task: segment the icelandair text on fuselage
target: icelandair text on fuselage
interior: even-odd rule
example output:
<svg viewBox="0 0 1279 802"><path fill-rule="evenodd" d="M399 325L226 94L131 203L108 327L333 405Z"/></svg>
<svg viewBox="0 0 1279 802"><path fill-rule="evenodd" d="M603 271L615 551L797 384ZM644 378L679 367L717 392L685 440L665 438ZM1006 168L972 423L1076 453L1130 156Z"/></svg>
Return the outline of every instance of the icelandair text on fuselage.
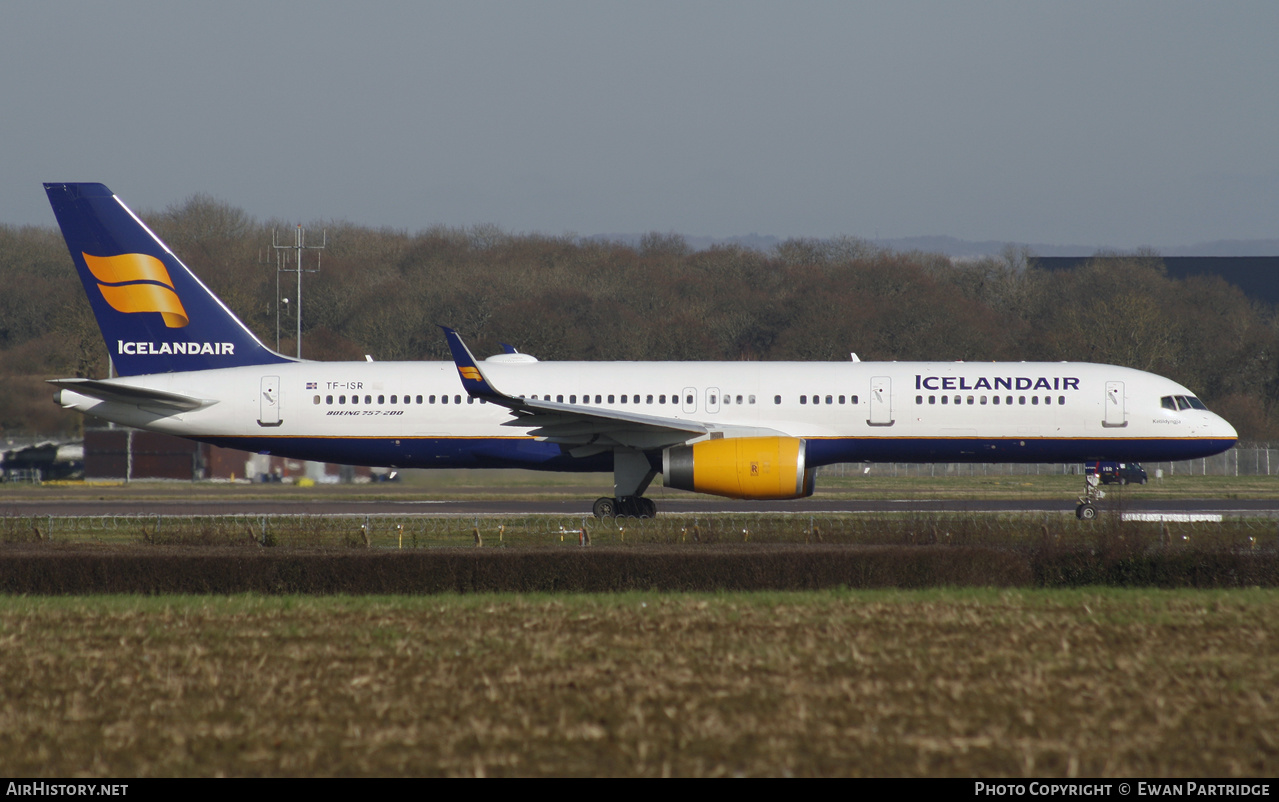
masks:
<svg viewBox="0 0 1279 802"><path fill-rule="evenodd" d="M86 784L52 783L44 782L22 783L9 782L7 786L6 795L73 796L98 796L127 795L128 784Z"/></svg>
<svg viewBox="0 0 1279 802"><path fill-rule="evenodd" d="M951 376L941 377L916 374L916 389L937 390L1070 390L1079 390L1079 379L1072 377L1039 377L1035 378L1025 377L978 377L974 380L963 376L957 377Z"/></svg>
<svg viewBox="0 0 1279 802"><path fill-rule="evenodd" d="M975 782L974 795L981 796L1108 796L1113 795L1122 796L1196 796L1270 796L1270 783L1198 783L1193 781L1172 783L1154 783L1141 781L1134 783L1092 783L1080 781L1076 782L989 783Z"/></svg>
<svg viewBox="0 0 1279 802"><path fill-rule="evenodd" d="M161 343L158 348L154 342L129 342L117 340L117 353L129 355L161 355L174 354L197 355L234 355L234 343L187 342Z"/></svg>

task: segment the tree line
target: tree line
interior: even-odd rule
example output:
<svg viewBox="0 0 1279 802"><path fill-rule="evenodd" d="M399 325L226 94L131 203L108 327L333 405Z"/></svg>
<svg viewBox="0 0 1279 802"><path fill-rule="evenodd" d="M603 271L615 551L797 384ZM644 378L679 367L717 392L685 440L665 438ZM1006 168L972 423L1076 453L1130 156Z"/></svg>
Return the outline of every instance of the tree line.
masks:
<svg viewBox="0 0 1279 802"><path fill-rule="evenodd" d="M1071 271L1038 269L1030 252L1010 248L1002 256L956 262L941 254L887 252L854 238L786 240L768 253L729 245L694 252L679 235L652 233L634 244L507 232L493 226L431 227L415 233L338 222L325 225L329 236L320 272L304 275L303 356L312 359L444 360L450 357L437 323L456 327L479 356L498 351L502 342L546 360L848 360L853 351L863 360L1086 361L1118 364L1158 373L1183 383L1234 424L1246 439L1270 439L1279 433L1279 332L1274 308L1252 301L1218 277L1170 278L1154 252L1091 262ZM60 234L53 227L0 227L0 432L72 433L82 420L53 406L46 377L107 375L106 350ZM276 267L271 230L291 231L289 223L256 220L239 209L199 194L163 211L141 215L163 240L271 347L276 343ZM281 352L294 354L295 310L281 308ZM281 294L292 298L295 276L284 274Z"/></svg>

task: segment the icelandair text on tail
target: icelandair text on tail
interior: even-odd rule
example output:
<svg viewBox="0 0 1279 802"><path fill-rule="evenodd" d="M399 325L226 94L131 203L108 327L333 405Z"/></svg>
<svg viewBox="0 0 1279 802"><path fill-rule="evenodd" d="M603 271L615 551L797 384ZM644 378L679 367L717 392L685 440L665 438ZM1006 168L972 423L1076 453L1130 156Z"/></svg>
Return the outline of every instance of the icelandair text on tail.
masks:
<svg viewBox="0 0 1279 802"><path fill-rule="evenodd" d="M128 784L79 784L36 782L26 783L8 782L6 795L71 796L120 796L127 795Z"/></svg>
<svg viewBox="0 0 1279 802"><path fill-rule="evenodd" d="M128 342L121 340L117 340L117 353L131 355L153 355L172 354L201 355L205 354L216 355L234 355L234 343L186 342L160 343L158 348L155 342Z"/></svg>

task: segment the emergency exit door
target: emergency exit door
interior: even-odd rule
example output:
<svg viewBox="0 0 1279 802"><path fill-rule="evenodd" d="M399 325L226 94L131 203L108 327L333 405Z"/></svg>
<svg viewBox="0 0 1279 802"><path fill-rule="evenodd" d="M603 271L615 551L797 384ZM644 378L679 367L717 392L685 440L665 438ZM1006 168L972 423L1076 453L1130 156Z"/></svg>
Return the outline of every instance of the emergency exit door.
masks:
<svg viewBox="0 0 1279 802"><path fill-rule="evenodd" d="M892 415L891 394L891 378L886 376L872 377L869 397L870 413L868 424L874 426L891 426L894 422Z"/></svg>
<svg viewBox="0 0 1279 802"><path fill-rule="evenodd" d="M1117 381L1107 381L1105 387L1104 412L1103 425L1107 427L1123 427L1127 425L1126 416L1124 390L1124 383Z"/></svg>
<svg viewBox="0 0 1279 802"><path fill-rule="evenodd" d="M276 376L268 376L261 379L259 400L260 404L260 416L258 421L261 426L268 427L273 427L281 425L280 398L280 379Z"/></svg>

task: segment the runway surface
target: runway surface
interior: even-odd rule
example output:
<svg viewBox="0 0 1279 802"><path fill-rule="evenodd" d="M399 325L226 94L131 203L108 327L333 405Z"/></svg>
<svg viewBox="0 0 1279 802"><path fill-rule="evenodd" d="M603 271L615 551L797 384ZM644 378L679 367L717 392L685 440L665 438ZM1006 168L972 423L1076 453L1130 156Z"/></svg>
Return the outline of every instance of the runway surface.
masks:
<svg viewBox="0 0 1279 802"><path fill-rule="evenodd" d="M552 515L564 516L591 515L592 499L537 501L472 499L442 500L246 499L189 497L145 499L25 499L0 501L0 515L19 516L166 515L208 516L223 515L420 515L439 516ZM737 501L703 498L682 500L658 499L659 514L812 514L843 513L864 514L907 513L994 514L999 513L1074 514L1075 499L984 500L980 499L920 500L849 500ZM1279 518L1279 499L1246 500L1224 499L1135 500L1110 498L1099 503L1099 509L1132 513L1210 513L1232 516Z"/></svg>

